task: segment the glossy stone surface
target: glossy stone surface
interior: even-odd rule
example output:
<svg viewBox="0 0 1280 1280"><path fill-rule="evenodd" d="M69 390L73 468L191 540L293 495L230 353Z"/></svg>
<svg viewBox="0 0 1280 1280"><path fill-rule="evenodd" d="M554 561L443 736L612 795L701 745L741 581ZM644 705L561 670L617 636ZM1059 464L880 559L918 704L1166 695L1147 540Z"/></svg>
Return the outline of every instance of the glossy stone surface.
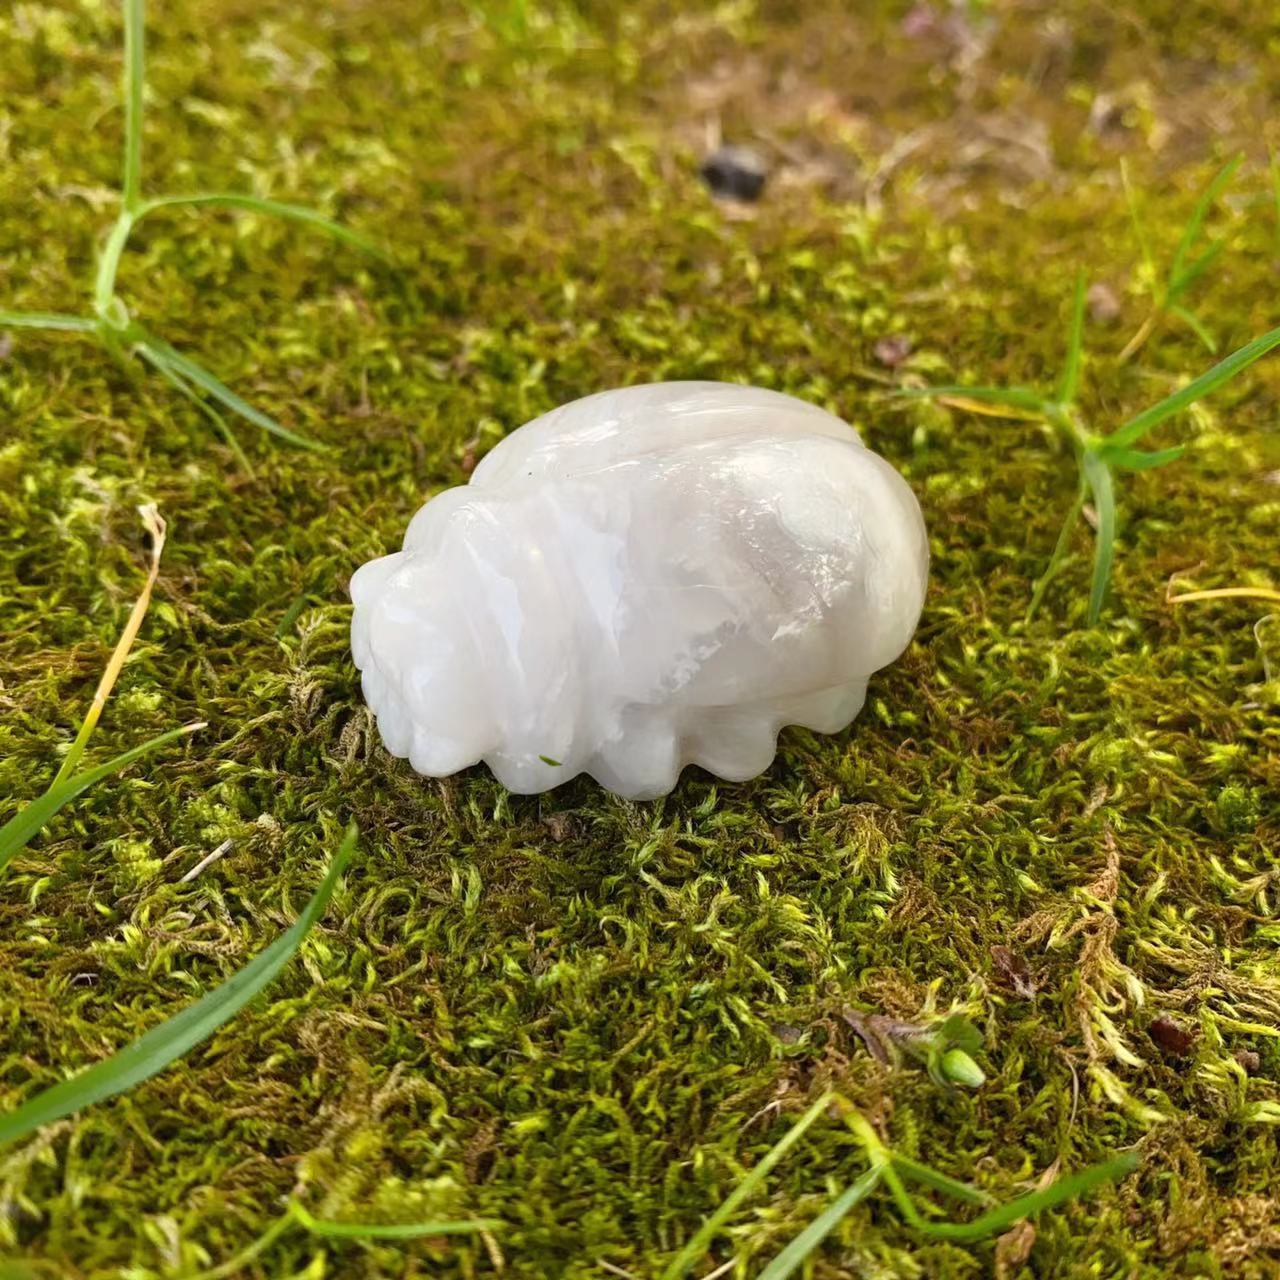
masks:
<svg viewBox="0 0 1280 1280"><path fill-rule="evenodd" d="M514 432L481 461L468 484L438 494L413 516L400 551L367 563L352 577L352 649L385 744L424 775L445 776L483 759L508 789L529 794L551 788L585 771L619 795L645 799L669 792L685 764L695 763L728 780L750 779L771 764L780 727L796 723L827 734L845 727L863 706L868 676L896 658L909 642L923 605L928 567L927 535L915 496L891 465L864 447L851 427L822 409L779 393L732 384L687 382L644 385L600 393L560 407Z"/></svg>

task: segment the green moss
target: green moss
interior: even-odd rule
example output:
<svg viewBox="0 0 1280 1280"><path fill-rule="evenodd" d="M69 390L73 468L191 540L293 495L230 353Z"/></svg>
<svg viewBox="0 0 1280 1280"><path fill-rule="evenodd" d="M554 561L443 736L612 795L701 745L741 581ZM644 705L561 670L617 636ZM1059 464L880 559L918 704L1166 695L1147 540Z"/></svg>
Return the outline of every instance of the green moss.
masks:
<svg viewBox="0 0 1280 1280"><path fill-rule="evenodd" d="M1094 4L972 6L986 48L902 33L903 3L850 6L379 3L307 9L275 0L171 0L154 13L147 173L166 188L242 186L322 206L396 251L394 274L290 228L243 216L175 214L140 230L119 284L134 311L252 400L334 450L318 457L243 437L257 475L248 478L192 408L77 339L15 333L0 375L0 795L11 808L54 773L142 576L138 502L157 500L172 530L155 601L92 750L95 760L196 717L211 728L68 809L0 886L0 1106L101 1057L227 974L293 918L349 818L360 821L366 850L301 956L268 995L178 1068L0 1157L0 1230L8 1250L62 1276L169 1276L232 1256L266 1228L295 1189L328 1216L399 1220L458 1214L504 1218L500 1237L360 1247L285 1236L260 1260L258 1275L289 1276L325 1253L332 1275L597 1277L603 1264L651 1277L824 1083L835 1083L905 1152L1008 1197L1058 1159L1073 1167L1136 1143L1141 1174L1041 1221L1023 1276L1272 1276L1279 1220L1273 1112L1280 1069L1275 855L1280 829L1280 723L1253 633L1256 603L1165 604L1170 574L1204 587L1263 580L1275 568L1278 362L1264 364L1161 435L1191 445L1185 460L1126 487L1112 605L1100 629L1084 630L1089 550L1083 529L1033 625L1021 620L1074 488L1070 464L1037 429L886 398L876 340L904 334L914 347L898 377L1023 382L1053 378L1077 266L1115 293L1118 321L1088 323L1084 402L1100 428L1116 424L1206 362L1195 336L1171 328L1124 367L1114 357L1146 311L1116 163L1126 156L1163 262L1207 177L1239 146L1248 158L1211 228L1229 247L1197 292L1197 311L1228 347L1275 323L1276 234L1259 122L1275 118L1280 27L1265 6L1151 1L1113 16ZM933 588L919 636L845 736L787 732L772 770L740 787L691 771L669 800L633 806L578 781L540 798L509 797L482 771L426 783L381 751L347 652L349 572L395 543L424 494L457 482L502 434L547 407L609 384L667 377L744 378L830 404L901 468L921 495L933 538ZM113 4L23 3L0 14L2 304L79 310L117 176L119 29ZM834 1122L817 1125L715 1247L749 1277L862 1169L856 1147ZM923 1242L878 1198L856 1209L820 1252L813 1275L969 1277L993 1270L993 1248ZM920 1022L956 1007L985 1031L984 1086L970 1093L873 1059L844 1012ZM698 185L695 165L712 119L733 137L766 136L788 162L751 220L728 219ZM1147 1031L1160 1012L1201 1030L1189 1059L1168 1058ZM1024 963L1034 998L1014 988L996 947ZM228 838L232 848L190 884L180 876Z"/></svg>

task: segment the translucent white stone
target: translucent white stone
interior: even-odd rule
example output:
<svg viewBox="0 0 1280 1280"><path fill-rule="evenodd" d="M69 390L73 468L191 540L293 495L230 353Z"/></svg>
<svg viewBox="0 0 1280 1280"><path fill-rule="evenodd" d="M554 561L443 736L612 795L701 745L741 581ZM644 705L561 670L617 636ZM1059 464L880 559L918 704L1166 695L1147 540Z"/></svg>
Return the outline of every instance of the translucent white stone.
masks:
<svg viewBox="0 0 1280 1280"><path fill-rule="evenodd" d="M367 563L352 577L352 649L387 749L427 776L445 776L483 759L507 788L524 794L549 789L585 771L610 790L631 798L653 798L672 789L684 765L695 763L726 779L745 780L769 767L780 727L794 723L827 734L845 727L863 706L868 676L900 655L914 631L924 600L928 563L926 532L916 498L891 465L865 448L851 427L822 409L779 393L732 384L676 381L608 391L567 404L519 428L483 459L468 483L430 499L411 520L402 550Z"/></svg>

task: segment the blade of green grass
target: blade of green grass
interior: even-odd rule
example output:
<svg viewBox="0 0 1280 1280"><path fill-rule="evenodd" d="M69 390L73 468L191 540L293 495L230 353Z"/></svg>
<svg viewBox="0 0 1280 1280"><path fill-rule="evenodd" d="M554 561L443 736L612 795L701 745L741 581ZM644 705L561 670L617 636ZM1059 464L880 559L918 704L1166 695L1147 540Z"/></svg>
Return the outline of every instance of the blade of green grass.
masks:
<svg viewBox="0 0 1280 1280"><path fill-rule="evenodd" d="M1157 275L1153 255L1141 219L1137 204L1136 194L1130 181L1126 162L1121 158L1120 167L1122 183L1131 220L1150 284L1154 287L1157 280Z"/></svg>
<svg viewBox="0 0 1280 1280"><path fill-rule="evenodd" d="M248 476L253 479L255 473L233 430L220 413L184 379L165 363L156 361L152 352L150 357L144 355L160 375L210 419Z"/></svg>
<svg viewBox="0 0 1280 1280"><path fill-rule="evenodd" d="M1126 447L1134 444L1153 428L1215 390L1251 364L1280 345L1280 327L1269 331L1232 353L1185 387L1173 393L1135 416L1106 438L1107 445L1113 447Z"/></svg>
<svg viewBox="0 0 1280 1280"><path fill-rule="evenodd" d="M87 318L57 313L28 312L0 310L0 326L16 328L34 328L59 331L76 332L92 332L95 327L94 322Z"/></svg>
<svg viewBox="0 0 1280 1280"><path fill-rule="evenodd" d="M1280 162L1274 149L1272 149L1269 156L1272 185L1275 208L1277 252L1280 252Z"/></svg>
<svg viewBox="0 0 1280 1280"><path fill-rule="evenodd" d="M322 915L337 882L355 849L358 833L352 823L323 880L291 928L220 986L97 1065L36 1095L12 1113L0 1119L0 1145L20 1139L44 1125L120 1093L153 1076L206 1039L266 987L291 958L307 933Z"/></svg>
<svg viewBox="0 0 1280 1280"><path fill-rule="evenodd" d="M930 399L945 397L963 397L980 402L1038 411L1043 410L1044 398L1033 389L1016 387L1008 388L953 385L943 385L920 388L903 388L895 390L892 394L901 398Z"/></svg>
<svg viewBox="0 0 1280 1280"><path fill-rule="evenodd" d="M308 603L309 593L304 591L292 601L285 611L275 631L276 637L281 639L287 635Z"/></svg>
<svg viewBox="0 0 1280 1280"><path fill-rule="evenodd" d="M498 1219L438 1220L400 1224L369 1224L341 1222L316 1218L298 1202L290 1201L289 1211L298 1223L315 1236L337 1239L410 1239L424 1236L469 1234L500 1229L504 1224Z"/></svg>
<svg viewBox="0 0 1280 1280"><path fill-rule="evenodd" d="M77 774L51 786L41 796L25 805L0 828L0 872L63 807L96 783L127 766L141 757L183 736L205 727L204 722L197 722L165 733L127 751L100 765Z"/></svg>
<svg viewBox="0 0 1280 1280"><path fill-rule="evenodd" d="M1176 289L1183 274L1182 267L1186 256L1199 234L1210 208L1231 180L1244 157L1242 153L1238 153L1221 168L1202 193L1185 227L1173 259L1168 278L1168 291L1171 296Z"/></svg>
<svg viewBox="0 0 1280 1280"><path fill-rule="evenodd" d="M221 1264L187 1277L187 1280L225 1280L229 1277L240 1277L251 1262L268 1249L282 1234L298 1224L292 1213L288 1210L279 1217L261 1234L240 1252Z"/></svg>
<svg viewBox="0 0 1280 1280"><path fill-rule="evenodd" d="M113 331L121 334L127 327L127 317L120 318L125 311L124 304L115 296L115 286L119 265L134 223L134 214L125 208L119 215L99 253L93 293L94 309L102 323L100 331L104 336Z"/></svg>
<svg viewBox="0 0 1280 1280"><path fill-rule="evenodd" d="M297 446L323 452L324 446L320 443L286 428L245 401L208 371L151 334L145 334L135 347L139 355L157 368L164 365L241 417L273 435Z"/></svg>
<svg viewBox="0 0 1280 1280"><path fill-rule="evenodd" d="M993 1203L994 1198L987 1193L895 1152L892 1156L893 1163L900 1173L933 1189L970 1204L988 1206Z"/></svg>
<svg viewBox="0 0 1280 1280"><path fill-rule="evenodd" d="M714 1236L744 1201L760 1188L768 1174L826 1110L833 1098L829 1091L819 1098L748 1173L716 1210L702 1225L662 1273L660 1280L679 1280L702 1257Z"/></svg>
<svg viewBox="0 0 1280 1280"><path fill-rule="evenodd" d="M239 193L208 192L156 198L145 203L138 212L138 219L158 209L185 206L221 206L256 212L291 220L313 227L384 262L391 262L390 257L369 239L307 207Z"/></svg>
<svg viewBox="0 0 1280 1280"><path fill-rule="evenodd" d="M1081 513L1087 494L1087 488L1082 475L1075 499L1058 535L1054 549L1043 573L1035 584L1025 617L1026 622L1032 621L1050 584L1065 562L1066 552L1074 526Z"/></svg>
<svg viewBox="0 0 1280 1280"><path fill-rule="evenodd" d="M1169 464L1181 458L1186 450L1185 444L1157 451L1147 451L1129 448L1103 449L1101 453L1106 462L1113 467L1130 471L1141 471L1159 468Z"/></svg>
<svg viewBox="0 0 1280 1280"><path fill-rule="evenodd" d="M125 135L123 174L123 201L126 211L133 212L141 201L142 145L145 75L145 23L144 0L124 0L124 67Z"/></svg>
<svg viewBox="0 0 1280 1280"><path fill-rule="evenodd" d="M1185 323L1201 341L1211 355L1216 355L1218 351L1218 344L1216 339L1193 312L1188 308L1180 304L1172 304L1169 309L1171 314L1175 315Z"/></svg>
<svg viewBox="0 0 1280 1280"><path fill-rule="evenodd" d="M1078 389L1081 365L1086 294L1084 271L1078 272L1068 337L1067 352L1058 390L1058 399L1061 404L1071 404L1075 399Z"/></svg>
<svg viewBox="0 0 1280 1280"><path fill-rule="evenodd" d="M1094 626L1100 619L1115 556L1116 512L1112 476L1107 464L1094 453L1085 453L1083 461L1084 474L1093 497L1098 523L1088 617L1089 625Z"/></svg>
<svg viewBox="0 0 1280 1280"><path fill-rule="evenodd" d="M1125 1177L1137 1167L1139 1161L1135 1153L1126 1154L1057 1179L1048 1186L1020 1197L982 1215L970 1223L930 1222L920 1215L891 1167L884 1171L885 1182L895 1192L895 1200L910 1224L927 1236L963 1242L976 1241L1003 1231L1015 1223L1090 1192L1103 1183Z"/></svg>
<svg viewBox="0 0 1280 1280"><path fill-rule="evenodd" d="M832 1231L846 1214L878 1185L882 1174L880 1168L873 1168L853 1183L779 1253L759 1275L758 1280L787 1280Z"/></svg>
<svg viewBox="0 0 1280 1280"><path fill-rule="evenodd" d="M1182 274L1176 283L1169 290L1166 297L1166 305L1170 305L1213 264L1225 249L1225 244L1220 241L1214 243L1191 264Z"/></svg>
<svg viewBox="0 0 1280 1280"><path fill-rule="evenodd" d="M290 1200L286 1212L268 1226L266 1230L230 1260L189 1277L189 1280L225 1280L242 1275L246 1268L272 1245L278 1238L292 1227L302 1228L322 1238L408 1238L419 1235L444 1235L470 1233L499 1228L502 1224L496 1220L478 1219L459 1221L439 1221L408 1225L404 1228L391 1228L399 1233L393 1236L386 1235L388 1228L329 1222L315 1218L296 1201Z"/></svg>

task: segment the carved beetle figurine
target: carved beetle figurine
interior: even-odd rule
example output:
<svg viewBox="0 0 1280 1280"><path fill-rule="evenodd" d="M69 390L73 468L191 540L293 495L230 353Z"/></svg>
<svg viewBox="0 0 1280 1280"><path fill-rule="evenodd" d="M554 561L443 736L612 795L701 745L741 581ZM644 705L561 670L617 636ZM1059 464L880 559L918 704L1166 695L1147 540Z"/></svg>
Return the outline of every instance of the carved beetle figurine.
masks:
<svg viewBox="0 0 1280 1280"><path fill-rule="evenodd" d="M685 764L695 763L726 779L745 780L769 767L780 727L795 723L826 734L846 727L863 705L869 675L894 660L908 644L922 610L929 562L926 534L917 499L890 464L864 447L853 428L820 408L776 392L733 384L676 381L606 391L563 406L517 429L482 460L468 483L430 499L411 520L402 550L367 563L352 577L352 649L386 747L425 775L444 776L484 759L504 786L522 793L543 791L586 771L610 790L634 799L669 792Z"/></svg>

